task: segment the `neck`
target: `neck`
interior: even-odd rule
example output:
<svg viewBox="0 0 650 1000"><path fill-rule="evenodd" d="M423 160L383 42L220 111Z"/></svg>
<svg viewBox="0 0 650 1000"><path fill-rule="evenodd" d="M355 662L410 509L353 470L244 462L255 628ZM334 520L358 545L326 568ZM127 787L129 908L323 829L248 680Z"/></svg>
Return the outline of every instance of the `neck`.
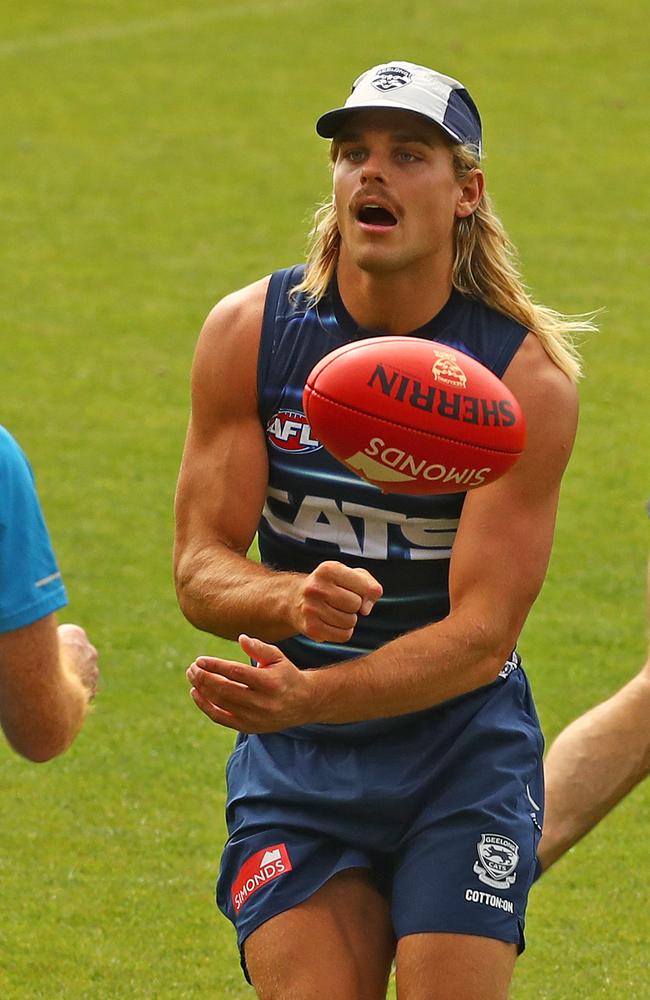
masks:
<svg viewBox="0 0 650 1000"><path fill-rule="evenodd" d="M445 266L443 274L436 274L429 259L424 268L405 271L373 273L360 269L343 250L337 264L337 279L340 296L347 310L358 325L369 330L395 335L401 335L417 329L429 321L441 310L448 300L452 289L451 266Z"/></svg>

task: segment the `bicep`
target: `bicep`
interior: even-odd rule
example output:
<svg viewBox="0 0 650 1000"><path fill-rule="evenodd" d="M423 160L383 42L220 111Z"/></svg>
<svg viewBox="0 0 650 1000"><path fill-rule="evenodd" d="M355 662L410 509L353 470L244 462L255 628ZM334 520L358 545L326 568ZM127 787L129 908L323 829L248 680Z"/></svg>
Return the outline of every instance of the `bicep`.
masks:
<svg viewBox="0 0 650 1000"><path fill-rule="evenodd" d="M195 417L191 420L183 456L176 497L177 546L181 549L202 549L218 542L244 555L254 538L265 497L267 478L267 456L264 435L256 414L241 419L220 421L210 428L197 427Z"/></svg>
<svg viewBox="0 0 650 1000"><path fill-rule="evenodd" d="M504 479L471 494L466 499L456 540L454 544L450 569L450 601L452 610L473 605L477 617L489 616L495 627L505 625L516 638L542 585L550 556L557 508L558 489L545 489L543 495L533 496L518 487L521 476L510 471Z"/></svg>
<svg viewBox="0 0 650 1000"><path fill-rule="evenodd" d="M206 323L198 343L192 370L192 412L180 470L176 499L176 536L177 556L205 549L216 543L224 544L234 551L245 554L254 536L265 499L268 473L266 442L257 407L257 365L262 313L266 284L262 282L226 300L215 309Z"/></svg>
<svg viewBox="0 0 650 1000"><path fill-rule="evenodd" d="M577 423L577 397L575 389L551 363L542 360L540 373L514 372L513 386L526 415L527 439L524 453L515 465L498 481L467 493L450 568L450 595L452 610L462 605L475 605L477 616L490 617L497 628L505 629L514 642L543 583L551 552L562 476L572 449Z"/></svg>

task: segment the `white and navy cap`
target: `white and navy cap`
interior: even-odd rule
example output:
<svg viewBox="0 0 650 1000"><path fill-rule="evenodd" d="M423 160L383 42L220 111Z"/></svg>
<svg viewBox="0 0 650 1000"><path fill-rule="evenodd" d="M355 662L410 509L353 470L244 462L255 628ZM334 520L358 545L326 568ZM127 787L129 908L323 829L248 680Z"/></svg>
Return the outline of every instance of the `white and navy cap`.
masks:
<svg viewBox="0 0 650 1000"><path fill-rule="evenodd" d="M358 77L344 106L332 110L322 115L315 124L318 134L325 138L333 138L351 112L362 109L381 108L407 110L431 120L444 130L453 142L472 145L480 158L482 140L481 119L477 108L469 93L459 81L428 68L405 61L394 61L373 67Z"/></svg>

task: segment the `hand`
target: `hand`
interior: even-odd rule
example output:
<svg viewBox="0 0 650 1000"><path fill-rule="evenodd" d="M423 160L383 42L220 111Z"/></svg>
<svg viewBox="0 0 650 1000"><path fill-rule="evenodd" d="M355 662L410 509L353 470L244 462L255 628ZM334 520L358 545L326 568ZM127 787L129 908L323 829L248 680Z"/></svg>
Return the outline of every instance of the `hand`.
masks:
<svg viewBox="0 0 650 1000"><path fill-rule="evenodd" d="M360 614L368 615L383 592L382 587L374 577L364 569L352 568L335 561L324 561L310 574L301 580L297 603L297 632L317 642L345 643L351 639Z"/></svg>
<svg viewBox="0 0 650 1000"><path fill-rule="evenodd" d="M57 629L62 661L69 674L76 678L85 690L88 701L92 700L97 692L99 673L97 662L98 658L97 650L90 642L83 627L73 624L61 624Z"/></svg>
<svg viewBox="0 0 650 1000"><path fill-rule="evenodd" d="M311 693L311 686L305 673L292 664L277 647L241 634L238 643L247 655L258 662L257 667L242 663L203 655L192 663L186 673L192 687L190 693L197 707L213 721L228 728L248 733L274 732L309 721Z"/></svg>

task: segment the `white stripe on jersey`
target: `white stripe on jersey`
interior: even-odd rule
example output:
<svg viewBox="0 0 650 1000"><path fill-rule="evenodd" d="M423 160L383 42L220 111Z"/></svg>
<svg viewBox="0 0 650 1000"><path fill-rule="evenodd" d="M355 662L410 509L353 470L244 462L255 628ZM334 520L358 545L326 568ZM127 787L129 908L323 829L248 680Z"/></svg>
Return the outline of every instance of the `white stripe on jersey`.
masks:
<svg viewBox="0 0 650 1000"><path fill-rule="evenodd" d="M268 498L289 504L289 494L283 490L269 488L263 516L271 529L278 534L299 542L320 541L337 546L341 553L369 559L385 560L388 556L389 538L389 525L398 528L390 542L402 549L406 560L449 559L460 519L411 517L399 512L393 512L359 504L306 495L291 522L270 510ZM361 541L353 523L352 517L362 522Z"/></svg>

